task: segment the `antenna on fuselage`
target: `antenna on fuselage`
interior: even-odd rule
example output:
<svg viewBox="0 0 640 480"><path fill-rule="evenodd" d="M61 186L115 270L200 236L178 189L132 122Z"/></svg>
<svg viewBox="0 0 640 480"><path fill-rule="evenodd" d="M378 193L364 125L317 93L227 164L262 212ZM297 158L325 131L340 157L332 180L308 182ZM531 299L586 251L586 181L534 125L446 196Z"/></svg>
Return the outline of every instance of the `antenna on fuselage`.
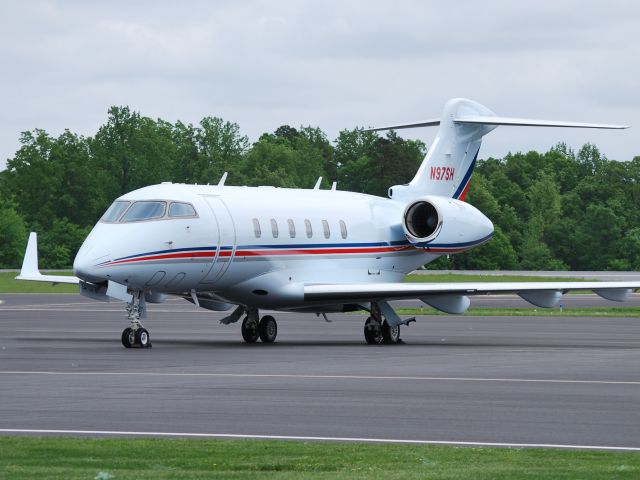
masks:
<svg viewBox="0 0 640 480"><path fill-rule="evenodd" d="M333 181L331 189L331 191L336 191L337 189L337 181Z"/></svg>
<svg viewBox="0 0 640 480"><path fill-rule="evenodd" d="M318 190L320 189L320 185L323 177L321 176L320 176L317 181L313 189L314 190Z"/></svg>
<svg viewBox="0 0 640 480"><path fill-rule="evenodd" d="M228 174L228 172L224 172L224 173L221 178L218 184L218 187L223 187L227 178Z"/></svg>

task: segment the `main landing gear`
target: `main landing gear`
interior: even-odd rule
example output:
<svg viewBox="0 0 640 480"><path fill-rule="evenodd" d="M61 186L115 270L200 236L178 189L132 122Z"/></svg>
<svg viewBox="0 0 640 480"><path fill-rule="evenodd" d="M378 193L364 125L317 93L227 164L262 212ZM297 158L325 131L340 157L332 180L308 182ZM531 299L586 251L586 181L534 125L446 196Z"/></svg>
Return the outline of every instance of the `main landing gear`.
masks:
<svg viewBox="0 0 640 480"><path fill-rule="evenodd" d="M367 344L394 344L401 343L400 334L400 323L398 323L399 318L395 318L392 326L384 317L379 304L373 301L370 311L371 315L366 319L364 327L364 336ZM383 305L391 311L386 313L390 316L398 317L390 308L387 303ZM401 323L407 324L414 319L410 319Z"/></svg>
<svg viewBox="0 0 640 480"><path fill-rule="evenodd" d="M258 338L264 343L273 343L277 336L277 323L273 316L267 315L263 316L259 321L259 313L257 309L250 309L247 314L242 323L241 331L243 339L247 343L253 343L257 342Z"/></svg>
<svg viewBox="0 0 640 480"><path fill-rule="evenodd" d="M126 304L127 319L130 321L130 326L123 330L121 338L123 346L127 348L137 347L142 348L149 348L152 346L149 333L140 322L141 318L146 318L146 308L144 296L140 291L133 292L131 301Z"/></svg>

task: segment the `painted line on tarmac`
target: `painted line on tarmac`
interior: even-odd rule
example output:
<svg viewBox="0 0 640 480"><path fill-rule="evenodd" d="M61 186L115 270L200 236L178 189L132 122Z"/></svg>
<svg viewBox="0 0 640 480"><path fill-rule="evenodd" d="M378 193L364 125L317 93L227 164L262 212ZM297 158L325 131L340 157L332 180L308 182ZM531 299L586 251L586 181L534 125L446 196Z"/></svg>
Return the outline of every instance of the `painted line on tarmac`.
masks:
<svg viewBox="0 0 640 480"><path fill-rule="evenodd" d="M17 429L1 428L0 433L27 434L93 435L124 436L182 437L195 438L257 439L276 440L322 441L378 443L409 444L474 446L497 447L544 448L553 448L585 450L640 451L640 447L614 446L532 443L454 441L448 440L427 440L380 438L339 437L317 436L271 435L247 434L207 433L165 432L116 431L108 430L77 430L55 429Z"/></svg>
<svg viewBox="0 0 640 480"><path fill-rule="evenodd" d="M23 308L17 307L4 308L0 309L1 312L18 312L22 311L43 312L91 312L119 312L123 310L122 306L115 306L112 308L82 308L78 307L74 308L66 308L54 307L50 308L34 307L27 307ZM156 309L152 308L148 309L149 313L211 313L203 309L197 309L193 309L177 309L173 310L167 309Z"/></svg>
<svg viewBox="0 0 640 480"><path fill-rule="evenodd" d="M640 381L579 380L575 379L534 379L510 378L462 377L403 376L346 375L284 374L221 373L193 372L110 372L81 371L0 371L0 375L40 375L63 376L106 376L159 377L201 377L224 378L263 378L306 379L359 380L387 380L473 382L520 383L573 384L606 385L640 385Z"/></svg>

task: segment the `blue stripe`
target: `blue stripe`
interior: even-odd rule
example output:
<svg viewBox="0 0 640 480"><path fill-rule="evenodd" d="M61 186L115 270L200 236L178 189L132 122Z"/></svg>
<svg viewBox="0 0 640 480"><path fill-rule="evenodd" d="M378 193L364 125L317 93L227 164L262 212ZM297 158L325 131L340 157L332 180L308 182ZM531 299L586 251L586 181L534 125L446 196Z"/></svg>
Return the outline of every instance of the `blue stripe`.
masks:
<svg viewBox="0 0 640 480"><path fill-rule="evenodd" d="M281 244L271 245L267 244L259 245L243 245L236 247L239 249L298 249L321 248L359 248L380 247L399 246L410 245L409 241L403 240L399 241L366 243L339 243L307 244Z"/></svg>
<svg viewBox="0 0 640 480"><path fill-rule="evenodd" d="M454 199L458 199L462 193L465 187L470 179L475 167L476 162L479 151L479 147L469 168L458 187L453 196Z"/></svg>

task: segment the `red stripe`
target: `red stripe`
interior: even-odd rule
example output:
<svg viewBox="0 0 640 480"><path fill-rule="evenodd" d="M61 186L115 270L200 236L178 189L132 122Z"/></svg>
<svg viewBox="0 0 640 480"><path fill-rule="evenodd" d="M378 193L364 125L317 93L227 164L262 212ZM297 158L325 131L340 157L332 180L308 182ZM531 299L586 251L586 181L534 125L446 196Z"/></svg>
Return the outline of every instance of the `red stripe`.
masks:
<svg viewBox="0 0 640 480"><path fill-rule="evenodd" d="M378 253L400 252L415 249L410 245L404 245L406 246L392 247L347 248L311 249L290 249L286 250L280 249L250 250L239 250L235 252L235 256L243 256L247 257L254 256L300 255L319 255L342 254L355 254ZM102 266L105 266L154 260L174 259L187 258L213 258L216 252L188 252L182 253L155 255L118 260ZM233 253L232 251L221 251L219 257L231 257Z"/></svg>
<svg viewBox="0 0 640 480"><path fill-rule="evenodd" d="M458 200L463 201L465 201L468 190L470 186L470 179L471 181L470 177L462 192L458 198Z"/></svg>
<svg viewBox="0 0 640 480"><path fill-rule="evenodd" d="M166 254L153 256L140 257L115 261L109 264L110 265L126 263L142 261L151 260L167 259L184 258L211 258L215 256L215 252L189 252L185 253Z"/></svg>

